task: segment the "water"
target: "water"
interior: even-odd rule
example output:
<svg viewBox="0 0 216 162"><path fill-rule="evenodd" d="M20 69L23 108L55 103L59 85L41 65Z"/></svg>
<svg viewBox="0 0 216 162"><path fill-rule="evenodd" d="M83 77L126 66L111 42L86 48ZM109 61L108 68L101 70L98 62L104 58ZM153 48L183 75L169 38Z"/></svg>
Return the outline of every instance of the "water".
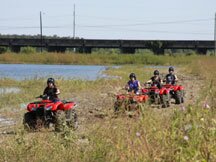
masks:
<svg viewBox="0 0 216 162"><path fill-rule="evenodd" d="M148 68L159 69L168 69L170 66L162 65L145 65L144 68ZM172 66L173 67L175 68L175 66Z"/></svg>
<svg viewBox="0 0 216 162"><path fill-rule="evenodd" d="M0 64L0 77L3 78L8 78L18 80L30 79L48 77L60 78L59 77L66 79L78 79L91 80L95 80L99 78L105 77L107 76L102 74L102 71L107 70L105 69L109 67L104 66L80 65L45 65L25 64Z"/></svg>
<svg viewBox="0 0 216 162"><path fill-rule="evenodd" d="M0 94L14 93L18 93L22 90L20 88L14 87L1 87L0 90Z"/></svg>
<svg viewBox="0 0 216 162"><path fill-rule="evenodd" d="M4 126L8 125L6 126L14 125L15 124L15 120L14 122L11 118L8 118L0 116L0 127L1 129L2 125Z"/></svg>

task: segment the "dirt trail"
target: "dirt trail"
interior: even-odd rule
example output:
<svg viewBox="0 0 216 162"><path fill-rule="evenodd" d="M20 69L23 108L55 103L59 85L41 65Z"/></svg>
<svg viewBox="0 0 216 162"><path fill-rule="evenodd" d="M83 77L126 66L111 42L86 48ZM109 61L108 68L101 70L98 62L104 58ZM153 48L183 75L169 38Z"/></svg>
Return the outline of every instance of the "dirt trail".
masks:
<svg viewBox="0 0 216 162"><path fill-rule="evenodd" d="M82 133L88 125L88 124L92 124L96 122L100 122L107 117L113 113L113 108L115 100L115 96L109 94L116 94L118 93L117 89L121 89L118 87L114 87L116 88L111 90L109 89L103 89L101 93L93 93L95 92L87 93L83 93L76 96L76 99L79 104L78 113L81 131ZM195 76L189 75L191 76L182 75L178 76L179 80L179 84L183 85L185 88L185 103L180 105L171 104L171 107L166 109L154 109L154 111L163 111L163 113L169 115L170 110L173 108L183 108L187 106L188 105L193 105L197 100L199 96L200 90L202 86L203 85L202 80Z"/></svg>
<svg viewBox="0 0 216 162"><path fill-rule="evenodd" d="M200 77L191 75L179 75L178 77L180 81L178 82L185 87L185 104L183 105L193 105L197 100L200 96L199 94L201 93L200 91L203 87L203 81Z"/></svg>

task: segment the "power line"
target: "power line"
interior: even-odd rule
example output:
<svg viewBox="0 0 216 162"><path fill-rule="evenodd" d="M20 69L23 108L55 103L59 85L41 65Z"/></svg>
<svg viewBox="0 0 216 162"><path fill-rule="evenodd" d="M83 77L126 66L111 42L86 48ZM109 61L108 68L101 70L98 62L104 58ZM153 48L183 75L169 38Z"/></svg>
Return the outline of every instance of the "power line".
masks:
<svg viewBox="0 0 216 162"><path fill-rule="evenodd" d="M159 22L143 23L127 24L121 24L105 25L79 25L77 26L82 27L97 28L102 27L100 28L107 27L122 27L137 26L154 25L162 25L171 24L186 23L195 22L199 22L214 21L214 19L195 19L193 20L188 20L172 21ZM14 28L12 29L17 28L38 28L38 26L11 26L13 27L9 26L0 26L0 28ZM67 24L69 25L55 26L43 26L46 28L58 28L71 27L71 24Z"/></svg>
<svg viewBox="0 0 216 162"><path fill-rule="evenodd" d="M146 19L142 20L137 20L125 18L109 17L96 16L84 15L78 15L80 14L76 15L79 17L83 17L90 18L106 20L107 21L108 19L113 20L130 21L143 22L147 21ZM36 15L35 15L31 17L27 16L29 17L14 17L4 18L0 18L0 21L4 21L17 20L34 20L33 18L34 16L36 20ZM168 23L183 22L187 21L189 22L193 21L191 22L210 20L214 20L214 18L209 18L207 19L194 19L182 20L176 21L160 22L161 23ZM64 18L66 16L71 16L71 17L75 15L72 14L60 14L56 15L52 15L50 16L48 15L45 17L50 18L58 18L56 17ZM152 23L148 23L150 24L159 23L157 22L150 22ZM148 18L151 19L153 18Z"/></svg>
<svg viewBox="0 0 216 162"><path fill-rule="evenodd" d="M42 26L42 15L40 10L40 29L41 43L41 54L43 50L43 39Z"/></svg>
<svg viewBox="0 0 216 162"><path fill-rule="evenodd" d="M16 17L11 17L5 18L7 17L3 18L0 18L0 21L9 21L14 20L12 21L16 20L19 21L23 20L21 21L26 20L35 20L36 19L36 15L33 16L32 14L31 18L28 14L28 17L18 17L20 16Z"/></svg>
<svg viewBox="0 0 216 162"><path fill-rule="evenodd" d="M122 24L114 25L116 24L110 25L81 25L79 26L86 27L94 27L92 28L97 27L122 27L137 26L153 25L160 25L175 24L184 23L199 22L214 21L214 19L198 19L196 20L187 20L173 21L159 22L143 23L127 24Z"/></svg>
<svg viewBox="0 0 216 162"><path fill-rule="evenodd" d="M130 32L145 33L157 33L172 34L180 34L195 35L212 35L212 33L196 32L181 32L175 31L159 30L138 30L122 29L116 30L105 28L104 30L104 28L100 30L101 31L107 31L116 32L123 31ZM98 29L96 29L92 28L91 30L99 31Z"/></svg>
<svg viewBox="0 0 216 162"><path fill-rule="evenodd" d="M158 33L177 34L182 34L199 35L212 35L212 33L195 32L178 32L174 31L160 30L143 30L133 29L117 28L107 28L96 27L94 28L90 28L86 30L94 30L99 31L98 28L100 29L100 31L106 30L105 31L109 30L113 32L125 31L132 32L136 32L141 33L139 32ZM67 29L65 28L71 29L72 26L43 26L43 29L60 29L62 28ZM38 29L41 27L12 27L3 29L1 30L21 29ZM87 27L82 27L85 28L89 28Z"/></svg>
<svg viewBox="0 0 216 162"><path fill-rule="evenodd" d="M75 3L74 5L73 18L73 37L75 40Z"/></svg>
<svg viewBox="0 0 216 162"><path fill-rule="evenodd" d="M103 29L115 31L118 30L124 30L132 32L146 32L159 33L178 34L182 34L205 35L209 35L213 33L192 32L178 32L166 31L162 31L154 30L156 31L151 30L127 29L124 27L146 26L144 25L164 25L173 24L177 24L181 23L182 24L194 22L200 22L213 21L214 19L190 19L186 20L170 21L159 22L143 23L125 24L102 25L76 25L80 28L88 28L87 30L91 29L91 30L95 28L98 31L99 28L101 32ZM37 29L41 27L37 26L0 26L1 30L20 29ZM67 24L69 25L55 26L43 26L43 29L58 29L63 28L61 29L71 28L72 26L71 24ZM75 38L75 5L74 7L74 14L73 12L74 18L73 27L74 31L73 30L73 35ZM122 28L119 28L120 27Z"/></svg>

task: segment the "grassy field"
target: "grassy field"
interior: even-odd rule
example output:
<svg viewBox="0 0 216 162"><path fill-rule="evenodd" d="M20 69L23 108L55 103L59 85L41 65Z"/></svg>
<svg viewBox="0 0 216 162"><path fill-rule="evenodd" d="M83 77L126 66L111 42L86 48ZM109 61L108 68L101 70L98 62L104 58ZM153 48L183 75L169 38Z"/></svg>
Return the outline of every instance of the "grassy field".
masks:
<svg viewBox="0 0 216 162"><path fill-rule="evenodd" d="M16 81L4 79L0 80L0 87L17 87L21 89L21 92L17 94L12 93L1 95L0 106L0 111L1 115L17 121L15 127L4 127L0 128L1 132L8 131L12 133L0 135L0 161L72 161L76 162L83 161L93 162L114 161L162 161L166 162L181 161L212 161L216 161L216 80L216 58L212 57L196 57L192 56L176 60L177 57L159 56L160 60L152 64L169 65L175 65L182 64L176 69L177 73L186 89L187 98L186 104L165 109L155 109L148 106L143 107L142 115L130 118L126 115L116 117L113 113L113 106L115 99L114 94L118 93L125 84L128 79L128 75L131 71L136 73L140 81L145 82L151 75L154 68L143 68L143 65L130 65L124 66L118 69L109 69L106 73L112 75L119 76L119 79L100 80L92 81L70 80L58 80L57 83L62 93L60 97L64 99L74 99L78 104L79 126L78 130L74 131L67 130L61 133L56 133L49 130L43 130L40 132L29 133L23 130L22 121L23 114L26 112L22 105L34 100L34 97L40 95L46 83L45 79L34 80ZM117 55L105 56L108 60L107 64L116 64L110 61L116 61ZM126 55L124 59L130 57L134 58L133 64L141 64L145 61L140 61L136 62L135 55L130 56ZM0 56L2 61L4 57L12 58L10 54ZM105 62L102 55L98 62L100 64ZM67 57L83 57L72 55L61 55ZM160 69L161 73L166 73L168 69ZM168 61L160 61L167 57ZM95 56L87 55L88 59ZM149 60L149 65L153 62ZM144 57L139 55L140 59ZM55 53L56 57L60 57ZM74 61L68 63L70 64Z"/></svg>
<svg viewBox="0 0 216 162"><path fill-rule="evenodd" d="M138 64L159 65L181 64L184 65L189 63L193 60L201 57L202 59L202 56L190 55L192 56L186 56L183 54L176 55L172 56L164 55L166 56L160 56L154 55L150 53L130 54L107 54L99 53L85 54L63 53L33 53L29 54L21 53L17 54L13 53L6 53L0 55L0 63L16 63L45 64L69 64L90 65L112 65L133 64Z"/></svg>

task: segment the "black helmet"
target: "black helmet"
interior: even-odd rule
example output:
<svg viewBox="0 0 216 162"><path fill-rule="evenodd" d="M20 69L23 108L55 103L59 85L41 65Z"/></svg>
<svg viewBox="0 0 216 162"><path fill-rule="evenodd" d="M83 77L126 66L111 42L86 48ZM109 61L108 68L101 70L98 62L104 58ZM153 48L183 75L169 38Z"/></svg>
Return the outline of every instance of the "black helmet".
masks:
<svg viewBox="0 0 216 162"><path fill-rule="evenodd" d="M169 72L172 71L174 71L174 68L173 67L169 67Z"/></svg>
<svg viewBox="0 0 216 162"><path fill-rule="evenodd" d="M131 78L135 78L136 80L136 76L135 73L131 73L129 76L130 80Z"/></svg>
<svg viewBox="0 0 216 162"><path fill-rule="evenodd" d="M154 73L154 75L159 75L159 71L157 70L155 70Z"/></svg>
<svg viewBox="0 0 216 162"><path fill-rule="evenodd" d="M48 78L47 80L47 84L50 83L51 83L55 84L55 80L52 78Z"/></svg>

